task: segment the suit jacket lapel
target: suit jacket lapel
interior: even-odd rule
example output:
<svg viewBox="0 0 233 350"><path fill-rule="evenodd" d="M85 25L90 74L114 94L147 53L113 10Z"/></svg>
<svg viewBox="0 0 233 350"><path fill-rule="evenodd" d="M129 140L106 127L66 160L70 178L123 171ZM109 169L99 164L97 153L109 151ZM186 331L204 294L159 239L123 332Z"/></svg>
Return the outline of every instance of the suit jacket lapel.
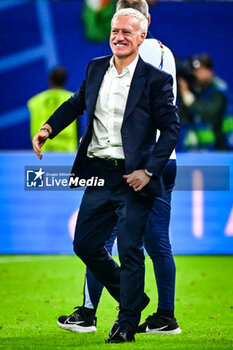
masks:
<svg viewBox="0 0 233 350"><path fill-rule="evenodd" d="M90 89L92 96L91 100L90 101L88 111L89 109L89 116L93 116L99 92L104 76L106 72L109 67L111 56L109 56L109 58L105 64L100 64L95 70L95 74L90 83L89 84L88 88Z"/></svg>
<svg viewBox="0 0 233 350"><path fill-rule="evenodd" d="M139 55L139 60L136 67L133 78L132 79L128 97L125 112L123 121L125 121L133 110L137 103L141 95L144 88L144 86L146 82L146 78L145 65L143 61Z"/></svg>

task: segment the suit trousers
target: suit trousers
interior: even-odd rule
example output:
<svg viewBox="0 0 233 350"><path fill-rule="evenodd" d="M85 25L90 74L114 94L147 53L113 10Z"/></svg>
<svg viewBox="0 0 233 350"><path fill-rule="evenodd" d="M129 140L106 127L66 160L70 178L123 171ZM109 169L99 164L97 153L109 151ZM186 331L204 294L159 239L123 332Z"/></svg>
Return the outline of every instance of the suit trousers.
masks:
<svg viewBox="0 0 233 350"><path fill-rule="evenodd" d="M154 271L156 279L158 292L158 310L165 310L174 311L175 281L176 268L172 253L169 235L169 228L171 209L171 195L175 183L176 171L176 159L170 159L163 171L162 176L165 190L164 193L163 198L157 196L154 200L152 209L150 213L144 238L144 247L152 260L154 267ZM87 267L85 276L84 299L83 305L87 308L92 309L97 309L102 292L103 286L93 275ZM112 255L112 250L117 234L117 229L115 227L109 239L105 242L105 246L108 252Z"/></svg>
<svg viewBox="0 0 233 350"><path fill-rule="evenodd" d="M120 327L125 328L129 328L135 333L140 319L140 306L144 289L144 263L143 238L148 217L153 203L153 199L142 196L128 185L123 177L125 173L124 160L116 161L97 158L92 158L89 162L88 168L89 172L89 176L96 176L105 180L105 185L102 187L91 187L87 188L84 194L80 208L76 226L74 242L74 251L83 261L97 279L106 287L109 292L120 304L119 321ZM104 245L106 241L110 236L116 224L118 231L118 249L121 266L119 267L107 251Z"/></svg>

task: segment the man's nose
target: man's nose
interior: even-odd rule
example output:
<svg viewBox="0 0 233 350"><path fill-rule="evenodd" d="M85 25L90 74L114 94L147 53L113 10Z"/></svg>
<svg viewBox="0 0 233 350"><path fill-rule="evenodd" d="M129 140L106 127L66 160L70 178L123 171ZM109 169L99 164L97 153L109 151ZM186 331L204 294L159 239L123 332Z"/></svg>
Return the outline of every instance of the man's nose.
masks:
<svg viewBox="0 0 233 350"><path fill-rule="evenodd" d="M119 31L116 36L116 38L119 42L120 41L124 40L124 36L122 32Z"/></svg>

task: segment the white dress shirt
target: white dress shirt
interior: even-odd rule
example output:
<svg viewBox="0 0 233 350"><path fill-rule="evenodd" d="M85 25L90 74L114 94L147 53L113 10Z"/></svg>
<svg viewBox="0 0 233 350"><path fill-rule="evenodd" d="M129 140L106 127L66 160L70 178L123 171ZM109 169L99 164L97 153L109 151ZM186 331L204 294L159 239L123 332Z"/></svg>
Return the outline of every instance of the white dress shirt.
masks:
<svg viewBox="0 0 233 350"><path fill-rule="evenodd" d="M124 155L121 134L121 129L130 87L130 86L139 57L138 55L128 66L124 68L121 74L118 73L114 64L114 57L111 58L109 67L104 76L99 92L94 113L93 128L93 133L91 142L88 147L87 156L91 157L125 159Z"/></svg>

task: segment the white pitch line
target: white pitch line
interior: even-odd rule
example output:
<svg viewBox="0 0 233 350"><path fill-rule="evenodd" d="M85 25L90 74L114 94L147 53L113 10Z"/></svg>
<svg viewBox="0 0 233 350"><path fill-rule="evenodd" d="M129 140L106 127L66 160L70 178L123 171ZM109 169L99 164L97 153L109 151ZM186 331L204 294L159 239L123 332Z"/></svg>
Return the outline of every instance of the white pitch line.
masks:
<svg viewBox="0 0 233 350"><path fill-rule="evenodd" d="M41 255L41 256L32 255L26 256L28 255L23 255L21 256L0 256L0 263L8 263L23 262L27 262L42 261L58 259L62 259L70 255L61 255L45 256Z"/></svg>

